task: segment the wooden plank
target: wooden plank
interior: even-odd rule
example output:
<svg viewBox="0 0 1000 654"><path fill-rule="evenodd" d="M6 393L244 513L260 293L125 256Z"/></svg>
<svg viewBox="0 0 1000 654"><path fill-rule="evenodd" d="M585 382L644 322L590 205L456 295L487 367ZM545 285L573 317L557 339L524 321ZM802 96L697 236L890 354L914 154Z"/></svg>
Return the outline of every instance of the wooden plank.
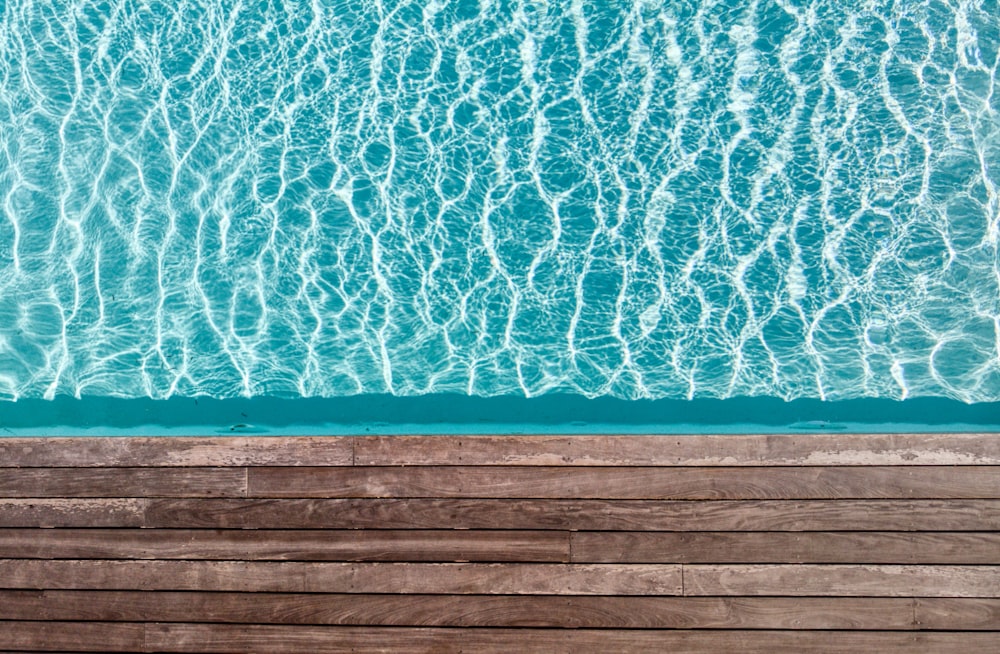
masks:
<svg viewBox="0 0 1000 654"><path fill-rule="evenodd" d="M256 560L357 561L478 561L569 562L569 533L555 531L395 530L313 530L287 531L259 530L55 529L0 529L0 558L151 559L233 559Z"/></svg>
<svg viewBox="0 0 1000 654"><path fill-rule="evenodd" d="M90 498L111 497L246 497L246 468L0 468L0 497L21 498L85 497Z"/></svg>
<svg viewBox="0 0 1000 654"><path fill-rule="evenodd" d="M460 465L687 466L899 465L1000 465L1000 441L991 433L943 434L810 434L743 435L733 434L718 435L508 436L368 436L355 438L355 461L357 465Z"/></svg>
<svg viewBox="0 0 1000 654"><path fill-rule="evenodd" d="M1000 566L958 566L952 565L930 566L885 565L714 565L690 564L683 567L685 594L691 596L759 596L766 595L809 596L934 597L1000 597Z"/></svg>
<svg viewBox="0 0 1000 654"><path fill-rule="evenodd" d="M1000 532L673 532L573 532L570 536L572 562L607 563L896 563L931 564L1000 564Z"/></svg>
<svg viewBox="0 0 1000 654"><path fill-rule="evenodd" d="M1000 467L981 466L861 467L617 467L419 466L415 467L310 467L290 468L262 467L249 469L248 497L273 498L423 498L490 498L667 499L708 500L733 499L875 499L1000 498Z"/></svg>
<svg viewBox="0 0 1000 654"><path fill-rule="evenodd" d="M0 467L213 467L270 465L274 466L319 465L351 465L353 460L353 437L143 437L67 438L0 438Z"/></svg>
<svg viewBox="0 0 1000 654"><path fill-rule="evenodd" d="M471 529L676 531L993 531L1000 529L1000 500L851 500L829 501L726 501L704 502L639 500L505 500L483 499L311 499L285 500L149 499L146 517L146 527L177 528L373 529Z"/></svg>
<svg viewBox="0 0 1000 654"><path fill-rule="evenodd" d="M178 623L150 624L147 633L147 645L152 651L173 652L243 652L269 654L273 652L324 654L358 651L423 652L467 652L507 654L511 652L526 652L578 654L582 652L671 652L675 654L702 654L706 652L741 652L855 654L860 651L897 652L931 651L942 654L966 654L970 651L992 651L997 642L997 633L976 633L863 631L772 631L600 630L519 629L515 630L359 627L210 625Z"/></svg>
<svg viewBox="0 0 1000 654"><path fill-rule="evenodd" d="M589 628L644 629L808 629L913 630L913 600L894 598L724 598L436 595L310 594L103 591L49 591L0 591L0 619L131 621L394 626Z"/></svg>
<svg viewBox="0 0 1000 654"><path fill-rule="evenodd" d="M141 527L143 523L147 500L139 499L0 499L0 527Z"/></svg>
<svg viewBox="0 0 1000 654"><path fill-rule="evenodd" d="M1000 598L916 598L914 615L917 626L922 629L933 630L983 630L1000 632Z"/></svg>
<svg viewBox="0 0 1000 654"><path fill-rule="evenodd" d="M242 592L315 592L338 593L615 595L681 595L681 569L675 565L608 565L501 563L348 563L209 561L123 561L2 559L0 563L0 584L7 589L124 590L212 590Z"/></svg>
<svg viewBox="0 0 1000 654"><path fill-rule="evenodd" d="M0 649L15 649L48 651L127 652L145 652L145 625L132 623L8 621L0 623Z"/></svg>

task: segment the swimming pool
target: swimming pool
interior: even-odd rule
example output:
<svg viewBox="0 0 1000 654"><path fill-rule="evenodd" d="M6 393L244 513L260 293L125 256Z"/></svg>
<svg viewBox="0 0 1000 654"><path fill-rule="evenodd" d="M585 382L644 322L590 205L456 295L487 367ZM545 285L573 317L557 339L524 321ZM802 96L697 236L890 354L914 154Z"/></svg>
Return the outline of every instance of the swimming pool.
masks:
<svg viewBox="0 0 1000 654"><path fill-rule="evenodd" d="M407 396L520 398L550 395L640 402L692 401L687 410L724 398L828 400L928 398L970 403L1000 402L1000 94L996 90L1000 43L1000 7L996 1L855 2L828 0L653 2L364 2L256 3L216 0L141 3L13 0L3 4L0 43L0 397L23 400L61 397L154 399L307 398L369 397L404 407ZM221 428L252 422L226 418Z"/></svg>

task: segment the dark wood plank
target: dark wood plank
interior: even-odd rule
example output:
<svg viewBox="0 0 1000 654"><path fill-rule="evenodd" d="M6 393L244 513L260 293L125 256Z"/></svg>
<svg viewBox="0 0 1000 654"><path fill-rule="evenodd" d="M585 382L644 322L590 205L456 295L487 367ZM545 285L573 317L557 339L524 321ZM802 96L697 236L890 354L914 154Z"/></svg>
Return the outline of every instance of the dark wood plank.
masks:
<svg viewBox="0 0 1000 654"><path fill-rule="evenodd" d="M127 621L399 626L478 627L614 628L619 629L812 629L913 630L913 600L894 598L732 598L432 595L308 594L103 591L0 591L0 620Z"/></svg>
<svg viewBox="0 0 1000 654"><path fill-rule="evenodd" d="M141 499L0 499L0 527L141 527L143 523L147 500Z"/></svg>
<svg viewBox="0 0 1000 654"><path fill-rule="evenodd" d="M683 567L685 594L691 596L761 596L765 595L810 596L932 597L1000 597L1000 566L845 565L838 564L824 565L743 565L739 564L717 565L690 564Z"/></svg>
<svg viewBox="0 0 1000 654"><path fill-rule="evenodd" d="M574 532L570 535L573 562L611 563L837 563L992 564L1000 564L1000 533L993 532L680 532Z"/></svg>
<svg viewBox="0 0 1000 654"><path fill-rule="evenodd" d="M125 561L0 559L0 584L9 589L120 590L214 590L240 592L315 592L338 593L610 595L681 595L681 566L673 565L607 565L503 563L347 563L207 561Z"/></svg>
<svg viewBox="0 0 1000 654"><path fill-rule="evenodd" d="M476 561L569 562L569 533L555 531L399 530L315 530L293 531L254 530L54 529L0 529L0 558L125 559L214 559L336 561Z"/></svg>
<svg viewBox="0 0 1000 654"><path fill-rule="evenodd" d="M247 500L147 499L146 527L179 528L389 529L524 529L659 531L991 531L1000 530L1000 500L852 500L830 501L734 501L692 502L684 501L431 499L351 499ZM0 503L0 526L4 526L2 508Z"/></svg>
<svg viewBox="0 0 1000 654"><path fill-rule="evenodd" d="M915 620L918 628L930 630L980 630L1000 632L1000 598L916 598L915 603Z"/></svg>
<svg viewBox="0 0 1000 654"><path fill-rule="evenodd" d="M246 468L5 468L0 468L0 497L12 498L97 497L223 497L238 498L246 496Z"/></svg>
<svg viewBox="0 0 1000 654"><path fill-rule="evenodd" d="M357 436L355 447L356 465L504 465L689 466L902 465L1000 465L1000 443L994 434L811 434L740 435L736 434L663 436L653 435L573 436Z"/></svg>
<svg viewBox="0 0 1000 654"><path fill-rule="evenodd" d="M34 651L136 652L145 652L145 640L146 628L144 624L129 623L10 621L0 623L0 648L5 650L18 649Z"/></svg>
<svg viewBox="0 0 1000 654"><path fill-rule="evenodd" d="M398 467L310 467L292 468L262 467L249 469L248 497L273 498L446 498L667 499L705 500L738 499L877 499L1000 498L1000 467L978 466L954 467L931 466L907 467L613 467L434 466Z"/></svg>
<svg viewBox="0 0 1000 654"><path fill-rule="evenodd" d="M350 627L313 627L214 625L167 623L149 625L146 644L154 651L173 652L244 652L270 654L274 652L324 654L358 651L421 652L467 652L507 654L511 652L526 652L579 654L583 652L664 652L696 654L707 652L741 652L855 654L860 651L883 652L932 652L944 654L966 654L970 651L991 651L997 643L997 634L982 632L977 633L861 631L753 631L621 630L467 629Z"/></svg>
<svg viewBox="0 0 1000 654"><path fill-rule="evenodd" d="M308 465L353 465L353 437L154 437L86 438L0 438L0 467L215 467L270 465L285 466Z"/></svg>

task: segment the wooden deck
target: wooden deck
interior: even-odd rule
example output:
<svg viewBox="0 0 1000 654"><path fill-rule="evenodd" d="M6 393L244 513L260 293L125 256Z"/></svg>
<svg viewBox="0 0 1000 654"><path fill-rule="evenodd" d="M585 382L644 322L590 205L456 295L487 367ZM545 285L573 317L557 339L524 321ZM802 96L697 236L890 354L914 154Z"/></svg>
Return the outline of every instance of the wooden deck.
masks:
<svg viewBox="0 0 1000 654"><path fill-rule="evenodd" d="M0 439L0 651L229 652L463 651L470 652L930 652L1000 651L1000 434L888 435L805 434L760 436L382 437L268 438Z"/></svg>

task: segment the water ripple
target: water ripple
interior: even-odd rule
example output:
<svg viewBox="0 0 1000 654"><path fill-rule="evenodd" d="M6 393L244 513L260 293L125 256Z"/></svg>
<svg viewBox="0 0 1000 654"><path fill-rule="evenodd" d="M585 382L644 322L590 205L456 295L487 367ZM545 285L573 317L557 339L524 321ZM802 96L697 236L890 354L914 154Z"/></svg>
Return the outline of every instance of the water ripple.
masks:
<svg viewBox="0 0 1000 654"><path fill-rule="evenodd" d="M996 0L848 2L844 0L557 2L338 1L249 5L236 0L119 1L15 0L3 4L0 30L0 397L107 395L132 397L463 393L535 395L552 391L631 398L766 396L819 398L945 396L969 402L1000 400L1000 12Z"/></svg>

